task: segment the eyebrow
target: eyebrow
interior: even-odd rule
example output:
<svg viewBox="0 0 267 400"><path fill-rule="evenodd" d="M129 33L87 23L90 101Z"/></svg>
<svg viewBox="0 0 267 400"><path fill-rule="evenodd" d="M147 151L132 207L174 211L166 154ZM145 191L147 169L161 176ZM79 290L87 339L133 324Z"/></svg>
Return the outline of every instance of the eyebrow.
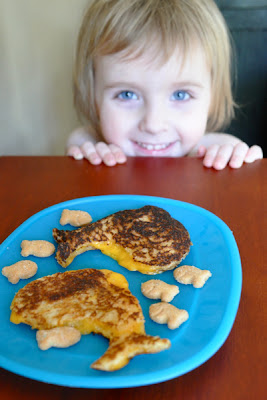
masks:
<svg viewBox="0 0 267 400"><path fill-rule="evenodd" d="M129 81L125 82L127 81L123 82L113 82L104 86L105 88L110 89L118 87L126 87L130 86L133 87L137 87L136 83L134 83Z"/></svg>
<svg viewBox="0 0 267 400"><path fill-rule="evenodd" d="M132 87L137 88L138 86L139 85L135 83L130 81L117 81L119 82L114 81L116 82L112 82L109 84L105 85L105 89L112 89L118 87ZM179 82L174 82L170 85L173 87L187 87L189 86L198 88L203 89L204 87L200 82L190 81L177 81Z"/></svg>
<svg viewBox="0 0 267 400"><path fill-rule="evenodd" d="M174 81L173 86L180 86L185 87L192 86L203 89L205 87L202 84L202 83L195 81L177 81L179 82L175 82Z"/></svg>

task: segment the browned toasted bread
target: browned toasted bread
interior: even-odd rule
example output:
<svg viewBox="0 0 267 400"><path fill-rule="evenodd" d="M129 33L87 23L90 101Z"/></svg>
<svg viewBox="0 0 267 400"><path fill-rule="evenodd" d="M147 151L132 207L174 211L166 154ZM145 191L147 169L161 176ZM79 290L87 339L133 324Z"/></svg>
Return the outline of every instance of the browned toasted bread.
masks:
<svg viewBox="0 0 267 400"><path fill-rule="evenodd" d="M119 211L98 221L73 231L65 231L54 229L53 234L54 238L58 243L56 258L59 264L66 268L71 263L76 256L88 250L99 249L105 254L117 260L119 264L131 270L137 270L146 274L155 274L175 268L185 257L189 252L191 243L189 233L181 223L175 219L171 217L169 213L163 209L153 206L148 205L139 209Z"/></svg>
<svg viewBox="0 0 267 400"><path fill-rule="evenodd" d="M102 370L111 371L121 368L128 363L134 355L146 353L154 353L169 348L170 344L169 340L147 335L144 328L144 317L138 301L131 293L128 288L128 283L122 275L108 270L83 269L75 271L69 271L44 277L31 282L17 292L11 304L11 321L16 324L25 323L36 329L40 330L68 326L76 328L83 334L88 334L92 332L98 333L110 339L110 346L101 358L92 364L93 368Z"/></svg>

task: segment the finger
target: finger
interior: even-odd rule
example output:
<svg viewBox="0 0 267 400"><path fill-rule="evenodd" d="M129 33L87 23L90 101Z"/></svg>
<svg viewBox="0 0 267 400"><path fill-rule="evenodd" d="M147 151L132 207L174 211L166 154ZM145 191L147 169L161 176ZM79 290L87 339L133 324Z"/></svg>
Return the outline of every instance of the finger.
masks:
<svg viewBox="0 0 267 400"><path fill-rule="evenodd" d="M66 155L69 156L73 157L75 160L79 160L83 159L83 154L79 147L74 145L67 147Z"/></svg>
<svg viewBox="0 0 267 400"><path fill-rule="evenodd" d="M239 142L234 148L233 151L229 164L231 168L240 168L242 165L247 154L249 148L247 144L243 142Z"/></svg>
<svg viewBox="0 0 267 400"><path fill-rule="evenodd" d="M108 145L106 143L102 142L98 142L95 146L97 152L99 156L103 161L105 165L109 166L113 166L116 165L116 160Z"/></svg>
<svg viewBox="0 0 267 400"><path fill-rule="evenodd" d="M247 163L251 163L255 161L255 160L262 159L263 157L263 152L260 146L256 145L250 147L244 160Z"/></svg>
<svg viewBox="0 0 267 400"><path fill-rule="evenodd" d="M206 148L204 145L200 145L197 151L197 157L201 158L204 157L205 154L207 149Z"/></svg>
<svg viewBox="0 0 267 400"><path fill-rule="evenodd" d="M110 144L109 147L111 151L114 156L117 163L125 163L126 161L126 157L125 155L119 146L112 144Z"/></svg>
<svg viewBox="0 0 267 400"><path fill-rule="evenodd" d="M220 147L219 148L216 156L213 163L213 167L217 170L221 170L225 168L229 161L232 155L233 151L233 145L229 144L225 144Z"/></svg>
<svg viewBox="0 0 267 400"><path fill-rule="evenodd" d="M100 164L102 161L102 160L99 156L96 150L96 146L94 146L92 142L86 141L81 147L81 149L85 158L88 159L88 160L91 164L96 165Z"/></svg>
<svg viewBox="0 0 267 400"><path fill-rule="evenodd" d="M209 168L213 166L213 163L217 155L219 149L219 145L218 145L214 144L216 145L211 145L207 150L203 160L203 165Z"/></svg>

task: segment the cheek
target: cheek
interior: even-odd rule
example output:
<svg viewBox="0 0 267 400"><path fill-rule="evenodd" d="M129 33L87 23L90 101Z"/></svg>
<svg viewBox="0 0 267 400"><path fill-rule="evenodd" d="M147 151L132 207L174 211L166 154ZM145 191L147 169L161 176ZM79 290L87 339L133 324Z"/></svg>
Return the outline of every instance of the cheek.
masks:
<svg viewBox="0 0 267 400"><path fill-rule="evenodd" d="M108 108L109 109L105 109L103 106L101 113L100 114L100 127L103 138L106 142L115 144L120 145L122 140L125 135L124 133L126 128L125 129L125 124L123 120L120 115L112 110Z"/></svg>
<svg viewBox="0 0 267 400"><path fill-rule="evenodd" d="M180 127L180 133L181 139L186 151L188 151L198 143L201 138L202 138L206 131L207 113L203 112L198 112L197 113L195 109L193 113L188 113L184 119L181 119L179 129Z"/></svg>
<svg viewBox="0 0 267 400"><path fill-rule="evenodd" d="M207 113L199 112L194 111L194 112L187 114L183 121L184 130L187 131L187 132L189 136L194 135L200 135L204 132L205 132L207 120Z"/></svg>
<svg viewBox="0 0 267 400"><path fill-rule="evenodd" d="M210 106L209 96L208 95L206 101L199 105L194 111L193 115L191 115L191 118L189 117L190 122L189 123L191 127L192 130L200 135L202 135L205 133L206 129L207 122L209 114L209 110Z"/></svg>

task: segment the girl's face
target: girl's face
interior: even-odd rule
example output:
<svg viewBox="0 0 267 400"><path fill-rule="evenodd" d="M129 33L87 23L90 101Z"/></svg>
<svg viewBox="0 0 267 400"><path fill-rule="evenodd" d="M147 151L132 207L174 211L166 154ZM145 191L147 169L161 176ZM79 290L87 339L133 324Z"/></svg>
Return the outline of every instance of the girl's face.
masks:
<svg viewBox="0 0 267 400"><path fill-rule="evenodd" d="M188 154L199 141L205 132L211 100L211 74L202 51L197 46L184 60L178 49L164 65L151 61L152 54L147 53L134 59L126 59L121 53L97 57L95 64L95 82L96 106L99 118L101 131L105 141L120 146L127 156L143 156L180 157Z"/></svg>

